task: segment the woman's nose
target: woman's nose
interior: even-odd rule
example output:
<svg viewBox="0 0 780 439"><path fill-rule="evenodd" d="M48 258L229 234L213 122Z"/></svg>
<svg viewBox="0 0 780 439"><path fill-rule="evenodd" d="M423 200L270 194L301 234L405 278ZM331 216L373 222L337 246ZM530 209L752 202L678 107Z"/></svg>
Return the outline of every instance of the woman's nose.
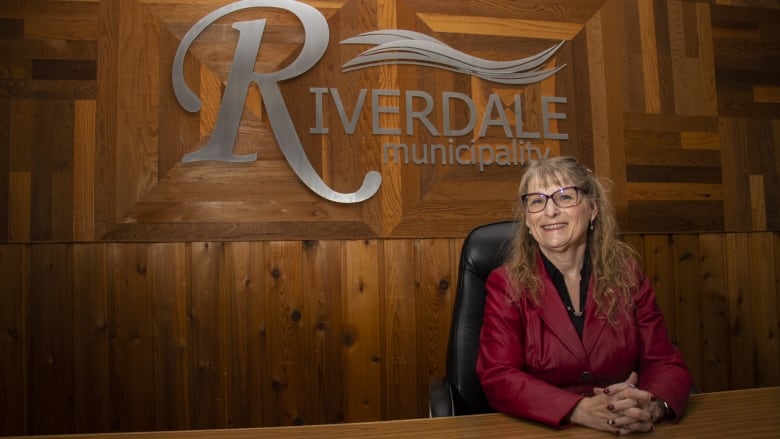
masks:
<svg viewBox="0 0 780 439"><path fill-rule="evenodd" d="M552 217L557 215L558 214L560 210L558 206L554 203L552 199L548 199L548 201L545 207L544 211L545 215Z"/></svg>

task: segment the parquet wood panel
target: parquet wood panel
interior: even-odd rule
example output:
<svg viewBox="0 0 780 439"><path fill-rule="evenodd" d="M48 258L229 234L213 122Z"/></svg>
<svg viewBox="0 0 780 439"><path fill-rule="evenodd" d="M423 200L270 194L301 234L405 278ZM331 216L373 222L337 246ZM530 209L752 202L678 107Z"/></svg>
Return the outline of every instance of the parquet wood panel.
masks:
<svg viewBox="0 0 780 439"><path fill-rule="evenodd" d="M569 134L569 140L541 140L538 144L556 154L575 155L614 183L612 194L624 232L776 230L780 225L778 198L778 130L780 59L775 33L780 11L772 2L666 0L512 1L450 1L435 7L420 0L312 2L329 22L331 45L317 68L283 86L284 94L302 96L287 103L307 156L326 183L343 192L356 187L367 169L379 169L384 179L378 195L356 206L325 201L304 186L281 154L257 89L250 90L235 147L237 152L258 152L259 161L238 166L221 163L182 165L181 155L204 144L215 125L237 35L226 20L205 31L186 60L185 76L204 102L201 113L185 113L174 98L169 68L180 39L193 23L227 1L199 2L136 1L111 2L42 0L34 3L7 1L0 10L0 49L0 154L2 165L0 240L17 241L327 239L462 237L477 224L510 218L519 168L403 164L382 161L382 144L436 141L419 123L413 135L371 135L370 107L356 116L357 136L344 133L339 115L326 98L323 116L329 135L313 135L303 126L311 126L311 86L337 87L350 118L360 89L421 90L433 96L450 89L469 95L481 109L495 92L510 111L513 94L523 98L524 131L541 130L541 95L567 96L565 120L552 120L552 126ZM386 66L360 71L344 81L338 67L359 48L335 43L362 32L389 28L409 29L428 34L467 54L488 59L517 59L564 40L554 63L568 66L548 81L523 87L503 87L464 75L412 66ZM264 10L270 30L256 68L269 72L292 60L304 36L295 18L283 11ZM687 209L692 200L664 194L698 193L699 184L711 185L716 197ZM660 204L646 205L648 194L631 186L640 182L677 186L650 196ZM383 115L386 126L403 126L406 117L402 111ZM405 108L403 95L382 103ZM503 135L489 131L483 141L498 142ZM241 12L234 19L258 18L257 13ZM441 116L440 108L433 108L432 121Z"/></svg>

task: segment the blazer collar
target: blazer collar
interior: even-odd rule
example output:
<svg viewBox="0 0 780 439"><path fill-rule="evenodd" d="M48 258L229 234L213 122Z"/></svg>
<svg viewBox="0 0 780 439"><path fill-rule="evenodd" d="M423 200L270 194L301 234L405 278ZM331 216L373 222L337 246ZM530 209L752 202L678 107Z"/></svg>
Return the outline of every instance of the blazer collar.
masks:
<svg viewBox="0 0 780 439"><path fill-rule="evenodd" d="M596 346L606 324L606 319L596 315L596 307L592 295L594 284L594 277L592 273L588 284L587 297L585 309L585 320L582 340L578 336L577 332L553 283L548 274L540 257L538 261L538 268L543 275L543 286L541 294L541 308L540 312L542 320L584 367L589 367L589 361L588 357Z"/></svg>

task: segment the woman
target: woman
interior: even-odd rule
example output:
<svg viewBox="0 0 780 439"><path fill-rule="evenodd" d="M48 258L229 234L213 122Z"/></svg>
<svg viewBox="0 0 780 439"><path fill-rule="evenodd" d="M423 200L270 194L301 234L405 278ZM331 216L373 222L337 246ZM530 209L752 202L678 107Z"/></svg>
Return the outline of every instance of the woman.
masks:
<svg viewBox="0 0 780 439"><path fill-rule="evenodd" d="M560 427L577 424L618 434L652 430L655 423L665 419L678 420L685 408L692 379L679 351L671 344L651 286L641 271L630 247L618 240L616 221L602 184L587 168L572 158L557 157L530 163L519 185L518 229L507 262L489 275L477 370L485 393L494 408L505 413Z"/></svg>

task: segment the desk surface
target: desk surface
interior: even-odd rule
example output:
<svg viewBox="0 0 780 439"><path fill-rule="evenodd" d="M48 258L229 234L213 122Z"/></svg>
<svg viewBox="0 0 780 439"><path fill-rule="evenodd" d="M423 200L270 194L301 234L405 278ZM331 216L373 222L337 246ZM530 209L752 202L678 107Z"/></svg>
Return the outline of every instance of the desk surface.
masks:
<svg viewBox="0 0 780 439"><path fill-rule="evenodd" d="M347 439L384 438L390 439L417 438L435 438L439 439L456 438L605 438L609 434L580 427L559 430L500 414L490 414L441 418L306 426L218 430L102 434L55 436L29 436L38 438L133 439L242 439L246 438L285 439L304 437L311 439L333 438ZM676 425L665 423L658 425L652 437L661 438L716 438L723 437L780 438L780 387L765 388L707 393L691 396L685 417Z"/></svg>

